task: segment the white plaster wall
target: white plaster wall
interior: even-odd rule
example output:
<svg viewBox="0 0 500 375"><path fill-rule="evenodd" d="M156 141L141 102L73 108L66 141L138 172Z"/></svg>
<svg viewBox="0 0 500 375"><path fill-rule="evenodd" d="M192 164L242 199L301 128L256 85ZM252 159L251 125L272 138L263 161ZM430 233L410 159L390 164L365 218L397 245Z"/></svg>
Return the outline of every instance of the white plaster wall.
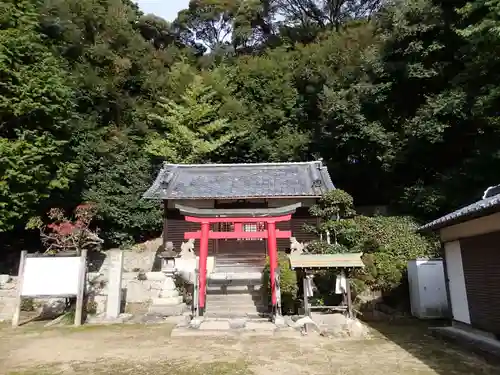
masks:
<svg viewBox="0 0 500 375"><path fill-rule="evenodd" d="M460 241L453 241L444 243L448 281L451 306L453 317L454 320L469 324L470 324L470 315L466 288L461 253Z"/></svg>
<svg viewBox="0 0 500 375"><path fill-rule="evenodd" d="M440 231L440 235L442 242L450 242L464 238L467 238L500 230L500 213L497 213L479 218L444 228Z"/></svg>

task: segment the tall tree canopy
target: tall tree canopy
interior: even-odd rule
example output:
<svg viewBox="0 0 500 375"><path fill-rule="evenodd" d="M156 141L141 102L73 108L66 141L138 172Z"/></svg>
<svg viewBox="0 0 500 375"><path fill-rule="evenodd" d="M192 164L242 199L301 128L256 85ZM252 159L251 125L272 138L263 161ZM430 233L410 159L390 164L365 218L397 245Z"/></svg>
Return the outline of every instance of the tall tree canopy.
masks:
<svg viewBox="0 0 500 375"><path fill-rule="evenodd" d="M425 220L479 198L485 187L498 183L500 131L497 108L500 102L500 25L498 0L237 0L193 0L173 21L145 14L130 0L52 0L22 1L5 0L0 5L0 233L2 245L16 232L37 235L24 229L31 218L41 215L50 207L59 207L69 212L83 201L95 202L98 223L107 246L140 239L161 231L161 214L156 202L145 202L139 198L153 178L161 161L190 162L250 162L325 159L335 184L353 195L358 205L387 205L394 211Z"/></svg>

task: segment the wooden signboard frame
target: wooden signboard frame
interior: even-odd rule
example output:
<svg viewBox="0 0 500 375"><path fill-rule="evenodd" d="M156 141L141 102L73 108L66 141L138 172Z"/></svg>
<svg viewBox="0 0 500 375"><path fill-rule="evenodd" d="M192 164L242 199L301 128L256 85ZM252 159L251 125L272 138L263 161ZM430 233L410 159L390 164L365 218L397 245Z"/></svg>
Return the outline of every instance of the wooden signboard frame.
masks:
<svg viewBox="0 0 500 375"><path fill-rule="evenodd" d="M76 297L76 305L74 325L79 327L82 323L83 309L86 280L86 272L87 250L82 250L80 255L70 255L66 253L50 254L28 254L27 251L22 251L20 259L18 275L18 284L15 308L12 320L12 327L16 327L19 326L21 307L22 299L26 297L29 298L48 298L46 297L63 298ZM75 294L23 294L23 285L25 277L26 263L26 258L47 258L49 257L59 258L62 257L70 257L74 258L77 257L80 259L78 273L75 277L78 277L78 286Z"/></svg>

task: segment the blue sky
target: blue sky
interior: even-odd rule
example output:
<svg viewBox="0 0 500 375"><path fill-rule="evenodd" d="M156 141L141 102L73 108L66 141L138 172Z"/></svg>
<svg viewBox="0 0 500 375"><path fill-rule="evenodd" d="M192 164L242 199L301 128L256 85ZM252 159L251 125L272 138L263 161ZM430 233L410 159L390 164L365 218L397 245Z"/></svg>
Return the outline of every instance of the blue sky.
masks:
<svg viewBox="0 0 500 375"><path fill-rule="evenodd" d="M179 11L188 8L189 0L136 0L141 10L145 13L151 13L161 17L169 21L173 21L176 17Z"/></svg>

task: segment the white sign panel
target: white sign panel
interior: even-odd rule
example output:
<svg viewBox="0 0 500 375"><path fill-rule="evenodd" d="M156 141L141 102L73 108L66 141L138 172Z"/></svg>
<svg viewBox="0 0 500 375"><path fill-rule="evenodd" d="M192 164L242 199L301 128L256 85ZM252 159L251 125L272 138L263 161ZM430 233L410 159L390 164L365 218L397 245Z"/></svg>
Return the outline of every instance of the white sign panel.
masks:
<svg viewBox="0 0 500 375"><path fill-rule="evenodd" d="M24 274L21 293L22 296L75 296L78 294L79 280L79 271L82 263L80 257L29 257L25 258Z"/></svg>

